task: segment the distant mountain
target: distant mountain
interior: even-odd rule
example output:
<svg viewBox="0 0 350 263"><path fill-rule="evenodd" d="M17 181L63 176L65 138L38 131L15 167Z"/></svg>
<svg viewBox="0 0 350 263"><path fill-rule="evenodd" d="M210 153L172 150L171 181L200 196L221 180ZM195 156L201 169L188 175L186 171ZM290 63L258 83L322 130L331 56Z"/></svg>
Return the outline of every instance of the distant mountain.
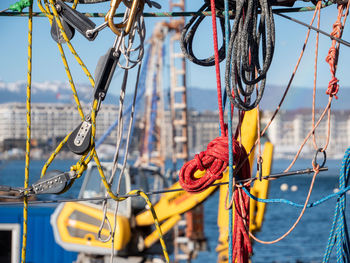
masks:
<svg viewBox="0 0 350 263"><path fill-rule="evenodd" d="M36 82L32 83L32 102L37 103L69 103L74 101L70 85L67 83L55 81L56 82L46 82L38 83ZM20 81L12 83L7 83L0 81L0 103L15 102L25 102L26 98L26 81ZM82 102L87 103L91 102L93 89L92 89L91 85L85 84L77 84L76 88L79 98ZM116 103L118 100L118 98L112 94L108 94L105 100L106 103Z"/></svg>
<svg viewBox="0 0 350 263"><path fill-rule="evenodd" d="M56 82L48 82L38 83L34 82L32 85L32 102L61 103L70 103L74 101L69 83ZM204 89L193 87L188 88L188 108L199 111L212 110L217 110L217 97L215 89ZM307 88L291 87L283 105L281 109L290 110L302 108L311 108L312 104L312 88ZM26 81L20 81L12 83L7 83L0 81L0 103L15 102L25 102L26 98ZM261 108L264 110L272 110L276 108L283 94L285 87L273 86L266 86L263 98L261 102ZM333 109L349 109L350 88L341 87L338 94L339 99L332 102ZM90 103L92 98L92 89L90 85L86 84L77 84L76 88L81 102ZM325 93L327 89L318 87L316 103L319 108L324 107L328 101L328 97ZM109 104L116 104L120 99L115 95L109 91L104 103ZM131 104L132 99L132 95L126 95L125 105ZM169 91L165 91L165 104L168 108L168 97ZM144 108L140 105L139 109Z"/></svg>
<svg viewBox="0 0 350 263"><path fill-rule="evenodd" d="M210 110L216 110L218 106L216 91L212 90L196 88L188 88L188 107L199 111ZM312 108L312 101L313 89L307 88L291 87L282 105L282 109L289 110L293 110L303 108ZM261 109L266 110L275 110L284 93L285 87L275 86L267 86L260 104ZM341 110L350 109L349 98L350 100L350 88L340 88L338 94L339 100L334 99L332 105L332 109ZM326 106L328 102L328 96L325 88L317 88L316 99L316 107L321 108Z"/></svg>

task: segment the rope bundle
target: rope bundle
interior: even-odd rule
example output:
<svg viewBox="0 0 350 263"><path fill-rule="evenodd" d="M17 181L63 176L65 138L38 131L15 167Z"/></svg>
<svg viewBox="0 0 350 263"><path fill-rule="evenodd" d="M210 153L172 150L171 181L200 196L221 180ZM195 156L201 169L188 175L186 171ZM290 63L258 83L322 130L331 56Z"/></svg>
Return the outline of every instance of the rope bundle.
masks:
<svg viewBox="0 0 350 263"><path fill-rule="evenodd" d="M226 63L225 80L226 92L232 104L238 108L245 111L255 108L259 103L263 95L266 81L266 75L271 63L274 51L275 39L274 19L271 6L267 0L236 0L236 12L234 24L231 32ZM251 98L256 86L261 80L260 88L258 89L255 101L251 103ZM260 19L258 19L258 7L261 10ZM259 60L259 56L262 57L262 64ZM259 49L262 45L262 51ZM232 84L233 95L231 91Z"/></svg>
<svg viewBox="0 0 350 263"><path fill-rule="evenodd" d="M200 192L205 190L217 180L222 179L222 174L226 169L229 163L228 140L227 136L221 136L216 138L208 144L206 151L204 151L198 154L191 160L184 164L179 173L179 181L182 188L188 192ZM245 159L247 155L245 149L237 140L233 140L234 165L238 165L241 161ZM194 174L198 170L202 171L206 170L205 175L197 179ZM249 172L249 164L247 169L247 165L243 165L242 170L242 174Z"/></svg>

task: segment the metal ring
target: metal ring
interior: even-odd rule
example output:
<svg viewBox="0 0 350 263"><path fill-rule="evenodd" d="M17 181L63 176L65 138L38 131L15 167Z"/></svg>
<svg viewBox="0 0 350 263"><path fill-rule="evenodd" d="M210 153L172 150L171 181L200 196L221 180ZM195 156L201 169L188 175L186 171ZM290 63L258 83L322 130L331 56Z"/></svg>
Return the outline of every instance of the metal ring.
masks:
<svg viewBox="0 0 350 263"><path fill-rule="evenodd" d="M320 164L319 168L323 168L326 162L327 156L326 157L326 152L322 150L324 149L320 148L318 149L317 149L314 157L312 162L313 166L317 167L316 166L318 165L317 160L317 156L319 152L322 152L323 154L323 161L321 165Z"/></svg>

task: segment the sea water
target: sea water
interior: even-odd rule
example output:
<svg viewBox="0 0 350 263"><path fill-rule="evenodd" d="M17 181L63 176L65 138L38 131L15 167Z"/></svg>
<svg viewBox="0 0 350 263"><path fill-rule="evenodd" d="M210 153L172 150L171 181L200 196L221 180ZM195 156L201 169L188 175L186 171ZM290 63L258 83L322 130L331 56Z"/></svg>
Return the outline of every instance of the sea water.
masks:
<svg viewBox="0 0 350 263"><path fill-rule="evenodd" d="M321 262L327 243L335 207L336 199L332 199L318 206L307 209L301 220L293 232L280 242L270 245L261 244L254 242L253 246L254 254L252 258L252 263L265 263L269 262L282 263ZM262 229L255 235L260 239L266 241L274 240L284 234L294 223L302 209L283 204L268 204ZM311 181L312 175L299 175L279 179L270 182L269 198L283 198L300 203L304 203ZM201 252L193 262L216 262L217 256L215 250L218 238L217 215L218 191L204 202L205 232L208 242L209 251ZM330 169L318 175L312 192L310 202L316 201L332 193L338 186L338 177L341 164L341 160L328 160L326 166ZM15 187L23 186L24 170L24 161L3 161L0 167L0 185L9 185ZM77 198L82 181L82 177L74 183L72 188L61 196L49 195L48 199L69 198ZM45 161L32 161L30 165L30 184L39 179L42 166L44 165ZM74 161L60 160L55 160L48 170L56 170L67 171ZM275 160L273 164L273 173L282 172L289 164L290 160ZM295 164L292 170L304 169L311 166L311 160L302 160ZM349 214L350 197L348 193L346 213L349 225L350 212ZM281 191L281 184L287 184L289 190ZM335 262L334 252L330 262Z"/></svg>
<svg viewBox="0 0 350 263"><path fill-rule="evenodd" d="M252 258L252 263L265 263L269 262L280 263L301 263L322 262L323 255L326 247L335 209L336 197L316 207L307 209L301 220L294 230L283 240L275 244L267 245L254 242L253 247L254 254ZM259 239L266 241L272 241L283 235L294 223L298 217L302 209L284 204L267 204L265 216L262 228L256 235ZM269 194L269 198L283 198L302 204L305 202L312 178L312 174L306 175L293 176L279 179L270 182ZM218 194L216 194L204 204L205 216L205 230L209 243L210 251L201 253L194 262L216 262L216 256L215 249L218 236L218 229L216 225L217 218L215 205L218 201ZM338 178L341 164L341 160L328 160L326 166L330 169L317 175L313 190L311 195L310 202L316 201L332 193L338 186ZM273 173L281 172L288 167L290 160L275 160L273 164ZM299 160L291 170L305 169L307 167L312 167L311 160ZM346 212L348 224L350 226L350 196L348 192L347 197L347 208ZM281 184L288 184L288 191L281 191ZM330 262L336 262L334 252L333 252ZM291 186L296 186L298 191L292 191Z"/></svg>

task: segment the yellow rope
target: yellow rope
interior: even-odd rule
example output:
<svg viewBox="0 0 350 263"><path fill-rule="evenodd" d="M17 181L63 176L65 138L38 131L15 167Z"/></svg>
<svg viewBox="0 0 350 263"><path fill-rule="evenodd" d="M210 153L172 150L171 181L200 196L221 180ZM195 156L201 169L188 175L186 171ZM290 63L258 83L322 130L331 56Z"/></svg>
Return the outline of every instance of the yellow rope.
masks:
<svg viewBox="0 0 350 263"><path fill-rule="evenodd" d="M50 5L58 26L59 27L63 38L66 42L68 47L82 69L86 75L88 77L91 84L94 88L95 83L93 78L86 66L79 56L70 42L70 41L67 36L63 27L56 9L55 9L53 0L49 0ZM47 12L44 13L47 15Z"/></svg>
<svg viewBox="0 0 350 263"><path fill-rule="evenodd" d="M135 192L142 197L143 197L150 209L152 214L153 220L154 218L154 223L156 227L159 237L165 259L167 263L170 262L166 247L161 228L160 227L159 221L153 206L147 195L142 191L140 190L135 190L130 192L130 193Z"/></svg>
<svg viewBox="0 0 350 263"><path fill-rule="evenodd" d="M41 176L41 178L44 177L45 174L47 169L52 162L60 151L67 141L71 133L69 133L60 143L56 148L54 152L51 155L44 165L42 169Z"/></svg>
<svg viewBox="0 0 350 263"><path fill-rule="evenodd" d="M26 146L25 167L25 171L24 188L27 188L29 183L29 174L30 152L31 128L31 85L32 63L32 34L33 22L32 24L33 16L32 17L33 9L33 4L32 2L29 8L28 32L28 44L27 79L27 98L26 102L27 118L27 131ZM24 197L23 218L23 229L22 244L21 263L25 263L26 257L27 233L28 208L28 197L26 196Z"/></svg>
<svg viewBox="0 0 350 263"><path fill-rule="evenodd" d="M73 9L77 9L76 8L78 4L78 1L80 0L74 0L74 2L72 6Z"/></svg>
<svg viewBox="0 0 350 263"><path fill-rule="evenodd" d="M113 193L105 176L95 149L96 119L96 113L98 105L98 100L94 99L91 114L92 133L91 131L91 148L89 152L83 155L77 163L70 168L76 172L78 179L86 169L89 162L94 158L103 183L108 193L114 200L119 201L125 200L127 198L120 198ZM61 33L71 52L78 62L89 79L92 86L94 87L94 81L90 73L72 46L65 32L57 13L52 0L49 0L54 16L54 18L50 13L50 9L47 0L44 0L46 9L41 5L41 0L38 0L38 5L41 11L47 15L52 25L52 19L56 19L57 24L60 29ZM131 195L134 194L143 197L145 201L150 208L159 237L163 252L166 262L170 262L163 236L157 216L152 204L146 194L140 190L134 190L128 193ZM78 110L82 119L84 119L84 116L68 64L61 44L57 43L61 56L72 90ZM57 147L43 167L41 174L42 178L45 174L47 169L68 139L71 134L70 132L61 142ZM26 224L27 214L25 210L24 217L24 224ZM75 8L79 0L75 0L73 6ZM31 43L31 29L30 31L30 45ZM26 238L27 237L23 236L23 243ZM30 26L32 16L30 14ZM25 256L25 245L23 245L24 251ZM28 185L28 181L26 181L26 188ZM28 201L25 196L25 203ZM29 116L29 124L30 122L30 114ZM29 138L30 136L30 128L29 130ZM22 259L23 257L23 249L22 251ZM28 78L30 81L30 76ZM31 46L30 51L31 53Z"/></svg>
<svg viewBox="0 0 350 263"><path fill-rule="evenodd" d="M50 24L52 25L52 19L56 19L57 25L59 26L61 33L69 48L83 70L86 74L89 79L92 86L94 87L94 81L91 75L82 61L74 49L67 37L56 10L53 5L53 1L49 0L55 16L54 18L50 13L50 8L47 0L44 0L45 8L42 5L41 1L38 0L38 5L42 12L44 12L49 19ZM79 98L77 94L73 79L61 44L57 43L58 47L65 69L72 91L77 107L77 108L82 120L84 120L84 114L80 102ZM91 156L85 160L86 156L85 154L78 162L76 165L71 168L71 170L75 170L77 173L79 178L86 169L87 165L92 158ZM65 138L58 146L45 164L43 168L41 174L42 178L45 174L47 169L68 139L70 134L65 137ZM93 108L95 112L98 105L96 101ZM93 136L95 133L95 123L93 123L93 132ZM74 8L78 2L75 0L73 8ZM94 144L94 140L92 137L92 145Z"/></svg>
<svg viewBox="0 0 350 263"><path fill-rule="evenodd" d="M74 99L76 103L78 111L82 120L84 119L84 114L81 105L75 86L70 70L65 54L63 49L62 44L58 43L57 44L66 73L70 84ZM48 4L46 2L45 8L47 13L50 13L50 9ZM51 19L49 16L49 22L52 27L52 21L53 17L51 15ZM41 4L40 0L39 0L40 4L41 6Z"/></svg>

